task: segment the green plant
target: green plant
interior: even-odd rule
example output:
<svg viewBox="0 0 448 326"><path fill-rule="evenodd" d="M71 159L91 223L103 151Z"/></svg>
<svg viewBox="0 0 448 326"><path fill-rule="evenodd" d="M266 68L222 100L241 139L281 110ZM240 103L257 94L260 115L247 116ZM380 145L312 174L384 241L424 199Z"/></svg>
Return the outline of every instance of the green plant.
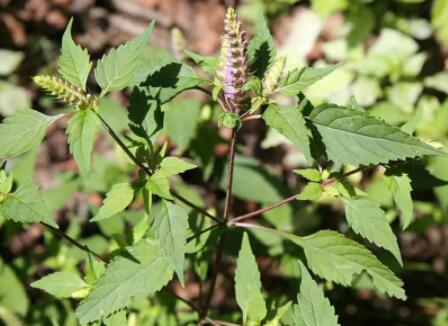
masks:
<svg viewBox="0 0 448 326"><path fill-rule="evenodd" d="M254 37L248 42L233 8L228 8L220 56L205 57L191 52L184 52L204 70L200 76L189 64L161 56L143 56L154 23L139 37L111 51L98 60L94 75L101 92L97 95L88 93L86 84L92 65L88 53L71 40L71 21L63 37L59 69L60 76L36 76L33 81L72 109L70 113L50 116L28 109L6 118L0 126L0 158L12 158L33 150L41 143L50 124L66 115L71 115L66 131L71 152L76 160L84 183L92 182L92 152L100 124L139 172L130 171L108 190L102 205L88 222L109 223L134 203L140 203L144 212L140 221L133 223L131 233L114 234L116 246L104 256L60 230L35 182L27 181L14 188L12 174L2 170L0 176L0 218L26 223L38 222L86 253L81 276L75 268L51 273L31 285L57 297L81 299L75 314L81 324L123 325L126 321L128 308L137 310L151 298L169 318L176 320L175 311L171 311L169 298L174 298L194 312L183 316L181 322L220 324L220 310L211 308L229 239L242 238L234 272L235 300L242 313L226 314L230 321L246 325L338 325L338 316L313 276L347 287L354 286L359 277L363 277L368 287L381 294L406 300L403 283L386 264L351 236L332 230L321 230L312 234L298 234L282 229L276 216L260 219L293 202L314 203L332 202L344 207L348 225L355 234L391 254L399 265L403 264L396 237L383 210L360 189L348 181L353 175L381 168L384 181L393 196L405 229L412 221L413 202L410 195L413 175L410 166L417 166L423 156L447 156L444 152L412 136L407 129L403 130L372 116L353 99L347 107L328 103L314 107L304 96L305 89L333 72L339 65L317 68L298 68L285 72L285 58L278 56L264 17L259 17ZM244 177L259 169L257 163L238 155L237 135L252 120L261 120L300 148L309 167L293 170L305 183L292 194ZM248 233L270 249L275 249L275 241L286 242L291 248L282 255L273 255L274 260L291 259L296 267L295 281L300 275L300 287L297 300L272 293L267 301L261 290L260 273ZM226 167L221 180L224 198L217 207L206 209L175 176L202 167L204 180L212 180L215 161L208 144L221 141L216 132L216 125L232 130ZM187 106L191 112L179 109L175 97L188 90L201 91L210 97L208 128L213 125L211 136L196 147L186 140L190 116L202 114L193 101ZM102 107L108 93L121 91L132 87L127 128L117 133L108 117L107 107ZM181 286L188 285L184 275L187 262L201 284L200 299L193 303L176 294L173 277L175 273ZM164 128L184 152L192 145L191 157L195 162L167 155L168 143L159 141ZM239 215L233 211L233 195L253 201L250 192L256 192L256 201L265 204L261 208ZM291 105L282 106L276 101L279 94L289 97ZM179 119L186 124L176 125Z"/></svg>

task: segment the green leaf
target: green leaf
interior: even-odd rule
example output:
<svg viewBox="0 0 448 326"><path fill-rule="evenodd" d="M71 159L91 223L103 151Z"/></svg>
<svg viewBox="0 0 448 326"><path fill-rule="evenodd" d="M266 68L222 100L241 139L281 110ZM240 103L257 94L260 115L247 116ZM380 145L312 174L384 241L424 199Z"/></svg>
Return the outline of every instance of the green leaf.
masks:
<svg viewBox="0 0 448 326"><path fill-rule="evenodd" d="M14 192L7 195L5 200L0 205L0 213L4 218L23 223L44 222L58 229L58 224L53 220L44 200L43 196L38 187L34 182L30 180L22 185Z"/></svg>
<svg viewBox="0 0 448 326"><path fill-rule="evenodd" d="M67 26L62 39L62 44L61 55L58 62L59 66L59 73L68 81L78 86L84 90L86 89L86 83L92 64L90 61L90 57L86 49L82 49L80 46L75 44L72 38L71 32L72 28L73 19L71 19Z"/></svg>
<svg viewBox="0 0 448 326"><path fill-rule="evenodd" d="M0 256L0 309L5 308L19 315L24 317L27 313L30 305L29 298L23 284L18 276L14 271L12 267L3 262ZM2 319L0 315L0 322ZM8 322L5 324L9 326ZM17 326L21 326L21 324Z"/></svg>
<svg viewBox="0 0 448 326"><path fill-rule="evenodd" d="M220 58L219 56L205 56L186 50L183 52L189 57L197 64L202 68L204 72L209 73L214 73L218 70Z"/></svg>
<svg viewBox="0 0 448 326"><path fill-rule="evenodd" d="M145 81L140 85L143 87L148 87L148 93L159 100L162 104L167 102L183 91L193 88L204 82L205 80L199 76L191 66L175 62L171 62L161 67L156 71L149 75Z"/></svg>
<svg viewBox="0 0 448 326"><path fill-rule="evenodd" d="M75 272L56 272L51 274L47 275L39 280L32 283L31 286L42 290L58 298L69 298L75 293L81 290L88 288L88 284Z"/></svg>
<svg viewBox="0 0 448 326"><path fill-rule="evenodd" d="M0 158L15 157L31 150L38 146L42 141L45 135L48 126L62 115L54 116L47 116L37 111L29 109L24 109L19 111L15 114L6 118L0 125Z"/></svg>
<svg viewBox="0 0 448 326"><path fill-rule="evenodd" d="M333 307L325 296L322 290L312 278L307 269L301 261L299 261L299 265L301 272L301 277L300 292L297 298L299 304L294 306L294 318L296 321L296 325L311 326L339 326L338 319Z"/></svg>
<svg viewBox="0 0 448 326"><path fill-rule="evenodd" d="M139 65L141 56L147 43L149 37L154 27L155 22L153 21L146 29L142 35L110 51L100 59L95 70L95 76L98 83L102 90L101 95L102 96L109 92L119 91L130 85L137 67Z"/></svg>
<svg viewBox="0 0 448 326"><path fill-rule="evenodd" d="M298 200L312 200L310 201L316 200L320 198L323 192L322 186L318 183L313 182L309 182L304 188L300 194L297 197Z"/></svg>
<svg viewBox="0 0 448 326"><path fill-rule="evenodd" d="M446 156L447 154L424 143L418 139L403 132L398 128L391 126L376 118L369 116L367 112L362 112L358 110L347 109L333 105L323 105L316 108L310 113L309 118L316 127L322 138L329 159L336 163L358 165L367 165L383 163L396 160L403 160L407 158L413 158L425 155L435 155Z"/></svg>
<svg viewBox="0 0 448 326"><path fill-rule="evenodd" d="M448 26L446 22L448 18L448 5L447 1L443 0L435 0L432 6L431 11L431 22L433 26L436 30L436 33L438 37L443 43L448 44Z"/></svg>
<svg viewBox="0 0 448 326"><path fill-rule="evenodd" d="M193 164L182 159L177 157L167 157L162 160L162 161L160 165L160 169L168 176L175 175L185 172L185 171L197 168L197 165Z"/></svg>
<svg viewBox="0 0 448 326"><path fill-rule="evenodd" d="M247 233L244 233L242 242L237 261L237 265L235 273L235 286L236 300L243 313L243 325L249 320L253 321L257 324L261 324L262 319L263 320L267 313L265 301L261 292L260 272L259 272L257 264L251 248Z"/></svg>
<svg viewBox="0 0 448 326"><path fill-rule="evenodd" d="M154 173L148 180L145 186L146 189L151 193L161 197L162 198L169 199L169 200L173 199L170 192L169 181L168 176L164 171L160 170Z"/></svg>
<svg viewBox="0 0 448 326"><path fill-rule="evenodd" d="M153 228L157 237L160 241L161 250L176 273L182 285L184 284L183 272L186 248L186 239L189 227L188 222L188 216L181 207L168 201L163 201L163 207L159 215L155 217Z"/></svg>
<svg viewBox="0 0 448 326"><path fill-rule="evenodd" d="M254 31L254 36L251 40L247 48L247 55L249 60L251 64L251 70L256 77L262 78L275 59L276 51L273 39L268 27L268 24L264 15L262 11L258 12L257 22Z"/></svg>
<svg viewBox="0 0 448 326"><path fill-rule="evenodd" d="M127 254L115 258L108 266L105 272L100 278L91 291L87 298L80 304L75 313L81 324L86 324L100 319L111 314L116 311L127 306L131 299L142 299L158 291L167 284L172 277L173 271L166 257L163 255L158 241L144 239L137 244L127 249Z"/></svg>
<svg viewBox="0 0 448 326"><path fill-rule="evenodd" d="M128 183L120 183L113 186L111 190L107 193L106 198L103 203L99 211L89 222L95 222L103 220L111 217L118 213L124 211L131 203L134 197L134 190L132 186Z"/></svg>
<svg viewBox="0 0 448 326"><path fill-rule="evenodd" d="M99 119L93 111L89 109L79 110L69 121L66 132L68 136L68 142L70 146L70 152L74 157L79 167L82 176L86 178L89 174L91 166L91 155L93 148L95 137L99 124Z"/></svg>
<svg viewBox="0 0 448 326"><path fill-rule="evenodd" d="M401 212L402 222L403 231L409 226L413 219L413 203L411 195L412 188L411 184L411 180L407 174L401 174L399 175L386 175L384 179L385 183L392 194L395 202L397 206Z"/></svg>
<svg viewBox="0 0 448 326"><path fill-rule="evenodd" d="M200 123L200 116L202 107L202 103L200 101L193 99L183 99L179 101L174 100L164 105L164 126L169 136L178 148L180 152L184 152L189 146L197 134L198 127Z"/></svg>
<svg viewBox="0 0 448 326"><path fill-rule="evenodd" d="M377 203L366 199L356 199L354 200L344 200L345 206L345 213L349 226L358 234L379 246L382 247L392 253L399 263L402 265L402 260L396 237L389 224L384 212Z"/></svg>
<svg viewBox="0 0 448 326"><path fill-rule="evenodd" d="M218 117L218 126L222 126L231 129L238 128L240 127L242 123L239 114L232 112L221 112Z"/></svg>
<svg viewBox="0 0 448 326"><path fill-rule="evenodd" d="M124 310L120 310L109 316L104 319L104 322L105 326L122 326L127 325L126 311Z"/></svg>
<svg viewBox="0 0 448 326"><path fill-rule="evenodd" d="M294 169L293 172L299 175L310 181L317 182L323 181L322 180L321 172L319 170L312 168L308 168L304 169Z"/></svg>
<svg viewBox="0 0 448 326"><path fill-rule="evenodd" d="M247 158L237 155L235 159L235 163L233 183L233 192L235 196L245 200L258 202L261 203L272 203L281 200L291 194L278 176L270 173L254 159ZM220 181L220 188L224 190L226 189L227 181L227 171L225 170Z"/></svg>
<svg viewBox="0 0 448 326"><path fill-rule="evenodd" d="M307 237L302 238L290 235L288 237L303 248L307 261L308 265L312 271L324 279L347 286L351 285L355 277L364 272L370 276L376 289L380 292L400 299L405 300L406 296L403 287L403 282L392 273L389 268L384 265L367 249L358 243L345 237L341 234L334 231L324 230Z"/></svg>
<svg viewBox="0 0 448 326"><path fill-rule="evenodd" d="M336 69L340 67L340 64L339 64L321 68L317 68L307 67L300 69L295 69L289 72L281 84L279 88L280 93L287 96L293 96L298 94L316 82L322 79L331 73Z"/></svg>
<svg viewBox="0 0 448 326"><path fill-rule="evenodd" d="M129 127L135 134L145 139L152 140L156 138L162 129L164 116L161 107L160 101L149 95L149 91L141 87L134 87L130 100L129 107L129 121L130 119Z"/></svg>
<svg viewBox="0 0 448 326"><path fill-rule="evenodd" d="M276 130L291 141L300 148L308 161L311 162L312 160L310 145L311 132L306 126L305 121L301 112L298 107L280 107L270 104L263 114L263 118L268 125Z"/></svg>

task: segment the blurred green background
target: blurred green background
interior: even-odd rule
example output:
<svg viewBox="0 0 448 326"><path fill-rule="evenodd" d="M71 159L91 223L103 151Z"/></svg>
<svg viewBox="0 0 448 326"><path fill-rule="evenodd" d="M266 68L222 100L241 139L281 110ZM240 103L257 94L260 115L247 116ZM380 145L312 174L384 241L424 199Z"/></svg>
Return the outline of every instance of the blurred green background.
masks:
<svg viewBox="0 0 448 326"><path fill-rule="evenodd" d="M257 11L262 10L268 16L279 54L287 57L287 68L344 63L337 71L308 89L305 94L315 105L327 101L344 105L354 96L359 104L390 124L403 127L436 146L448 146L448 0L247 0L234 3L248 30L254 24ZM74 38L97 59L108 49L141 33L150 20L157 19L157 26L146 55L162 57L178 54L180 48L206 55L218 53L224 8L230 1L204 0L0 0L0 117L5 118L25 106L53 113L66 109L32 85L31 77L39 73L54 73L63 31L70 17L75 17ZM405 264L401 275L409 298L405 303L380 297L365 288L362 277L357 283L358 290L334 289L329 296L337 311L342 325L448 325L448 184L448 160L442 157L420 162L426 171L414 185L415 219L408 230L397 233ZM87 185L77 176L76 164L68 151L64 130L67 120L61 120L51 127L44 144L39 150L7 163L19 184L32 177L41 184L51 209L66 232L99 252L110 252L127 241L124 234L143 218L142 208L137 205L113 220L95 225L87 223L88 217L97 210L102 198L112 185L132 175L132 166L104 135L100 136L95 147L92 178ZM85 253L62 242L39 225L24 226L0 220L0 325L76 325L72 315L74 300L60 301L28 285L51 270L80 270ZM203 168L202 175L192 173L179 182L177 190L201 204L218 200L211 193L219 188L219 173L226 151L224 142L230 136L223 131L210 130L205 122L213 111L196 93L175 100L165 118L165 136L171 139L171 153L193 157ZM303 155L280 135L254 124L243 136L243 153L257 158L237 160L235 195L249 203L237 202L241 210L252 209L251 202L268 203L278 200L298 184L288 171L304 164ZM272 211L263 218L276 227L306 234L311 230L328 226L345 230L341 210L330 205L299 207L293 205ZM262 263L262 279L269 293L288 295L289 279L297 275L294 258L282 244L257 234L259 255L275 256L276 264ZM175 325L187 323L192 314L181 310L175 319L172 314L175 304L162 295L156 303L135 302L128 320L128 325ZM381 171L351 179L386 209L391 220L398 217L391 196L377 175ZM102 105L109 111L107 118L117 131L126 131L128 92L109 97ZM198 275L206 272L207 256L190 268ZM224 297L219 298L223 315L237 308ZM187 286L183 291L186 296L195 297L197 288ZM188 107L191 113L185 120L177 107ZM171 31L176 27L182 32L182 37ZM184 183L195 184L188 189ZM267 169L258 167L261 161Z"/></svg>

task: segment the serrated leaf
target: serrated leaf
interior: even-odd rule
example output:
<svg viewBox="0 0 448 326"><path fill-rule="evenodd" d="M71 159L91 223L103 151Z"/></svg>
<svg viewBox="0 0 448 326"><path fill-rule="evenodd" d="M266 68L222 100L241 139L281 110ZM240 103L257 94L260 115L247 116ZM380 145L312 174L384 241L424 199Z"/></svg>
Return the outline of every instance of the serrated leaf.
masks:
<svg viewBox="0 0 448 326"><path fill-rule="evenodd" d="M21 186L14 192L7 195L5 200L0 205L0 213L4 218L23 223L44 222L58 229L58 224L53 220L44 200L43 196L38 187L32 180L30 180Z"/></svg>
<svg viewBox="0 0 448 326"><path fill-rule="evenodd" d="M189 57L197 64L202 68L204 72L209 73L215 73L218 69L220 59L219 56L205 56L186 50L183 52Z"/></svg>
<svg viewBox="0 0 448 326"><path fill-rule="evenodd" d="M251 40L247 48L247 55L251 65L250 69L256 77L262 78L268 69L272 64L275 60L276 52L274 41L268 27L268 24L264 15L261 11L258 13L257 22L254 31L254 36Z"/></svg>
<svg viewBox="0 0 448 326"><path fill-rule="evenodd" d="M404 300L406 297L403 287L403 282L393 274L391 270L380 262L368 249L356 242L335 231L324 230L303 238L289 235L290 239L303 248L307 261L309 267L314 273L327 280L346 286L350 286L353 282L354 278L364 272L370 276L375 287L380 292Z"/></svg>
<svg viewBox="0 0 448 326"><path fill-rule="evenodd" d="M304 188L300 194L297 197L298 200L316 200L320 198L323 192L323 190L322 186L318 183L313 182L309 182Z"/></svg>
<svg viewBox="0 0 448 326"><path fill-rule="evenodd" d="M67 298L71 297L73 293L88 288L88 284L84 282L82 278L81 278L76 272L58 272L52 273L36 281L31 284L32 287L40 289L58 298Z"/></svg>
<svg viewBox="0 0 448 326"><path fill-rule="evenodd" d="M147 87L148 94L151 94L153 97L158 99L162 104L167 102L183 91L193 88L206 81L198 75L192 67L187 65L176 62L171 62L161 67L156 71L149 75L145 81L140 85L143 87Z"/></svg>
<svg viewBox="0 0 448 326"><path fill-rule="evenodd" d="M66 131L68 137L68 141L70 148L70 152L74 157L79 167L82 176L87 177L90 171L91 165L91 158L95 137L99 124L99 119L93 111L89 109L79 110L69 121Z"/></svg>
<svg viewBox="0 0 448 326"><path fill-rule="evenodd" d="M356 199L354 200L348 200L344 201L345 205L345 212L348 224L355 232L375 244L391 252L400 264L401 266L403 264L396 237L391 228L384 212L377 203L366 199Z"/></svg>
<svg viewBox="0 0 448 326"><path fill-rule="evenodd" d="M111 190L106 194L106 198L103 203L98 212L89 222L95 222L103 220L111 217L118 213L119 213L126 209L131 203L134 197L134 190L130 183L120 183L113 186Z"/></svg>
<svg viewBox="0 0 448 326"><path fill-rule="evenodd" d="M153 228L157 237L160 241L160 245L163 253L176 273L182 285L184 284L183 270L186 250L186 239L189 227L188 222L188 216L181 207L168 201L163 201L163 207L159 215L155 217Z"/></svg>
<svg viewBox="0 0 448 326"><path fill-rule="evenodd" d="M38 146L42 141L49 125L63 115L53 116L47 116L37 111L29 109L24 109L19 111L15 114L6 118L0 125L0 158L15 157L31 150Z"/></svg>
<svg viewBox="0 0 448 326"><path fill-rule="evenodd" d="M307 269L301 261L299 261L299 265L301 273L301 278L300 291L297 297L298 304L294 306L294 318L297 326L339 326L338 318L333 307L325 296L322 290L312 278Z"/></svg>
<svg viewBox="0 0 448 326"><path fill-rule="evenodd" d="M171 200L172 198L170 191L168 175L163 171L159 170L154 173L148 180L145 186L146 189L152 194L154 194L163 198Z"/></svg>
<svg viewBox="0 0 448 326"><path fill-rule="evenodd" d="M137 244L128 248L126 255L116 257L108 266L104 274L102 275L85 300L81 302L75 313L81 324L86 324L100 319L111 314L116 311L127 306L131 299L142 299L158 291L167 284L172 277L173 271L166 257L163 255L158 241L144 239Z"/></svg>
<svg viewBox="0 0 448 326"><path fill-rule="evenodd" d="M321 136L326 148L326 152L330 160L336 163L358 165L370 165L382 163L386 163L390 161L419 157L425 155L433 155L446 156L447 154L428 145L416 138L405 133L398 128L391 126L380 120L371 116L366 112L349 109L333 105L323 105L316 108L310 113L309 118L316 127Z"/></svg>
<svg viewBox="0 0 448 326"><path fill-rule="evenodd" d="M167 157L162 160L162 161L160 165L160 169L168 176L175 175L185 172L185 171L197 168L197 165L194 164L177 157Z"/></svg>
<svg viewBox="0 0 448 326"><path fill-rule="evenodd" d="M243 324L250 320L258 324L263 320L267 313L265 301L261 292L261 288L260 273L255 258L252 251L247 233L244 233L242 242L237 261L237 265L235 273L235 286L236 300L243 313Z"/></svg>
<svg viewBox="0 0 448 326"><path fill-rule="evenodd" d="M403 231L409 226L413 219L413 203L411 195L412 188L411 184L411 180L407 174L401 174L399 175L386 175L384 180L388 188L392 194L395 202L397 206L401 211L402 223Z"/></svg>
<svg viewBox="0 0 448 326"><path fill-rule="evenodd" d="M321 68L317 68L307 67L300 69L294 69L288 73L278 89L281 94L288 96L293 96L298 94L316 82L322 79L331 73L336 69L340 67L340 64Z"/></svg>
<svg viewBox="0 0 448 326"><path fill-rule="evenodd" d="M104 319L104 322L105 326L123 326L127 325L126 311L124 310L120 310L109 316Z"/></svg>
<svg viewBox="0 0 448 326"><path fill-rule="evenodd" d="M142 35L110 51L100 59L95 70L95 76L98 83L102 90L101 94L102 96L109 92L119 91L130 85L136 69L140 62L140 58L143 53L145 47L154 27L155 22L153 21L146 29Z"/></svg>
<svg viewBox="0 0 448 326"><path fill-rule="evenodd" d="M294 169L293 172L301 176L310 181L317 182L323 181L322 180L322 176L320 171L316 169L312 168L308 168L304 169Z"/></svg>
<svg viewBox="0 0 448 326"><path fill-rule="evenodd" d="M64 33L62 40L61 56L60 56L58 61L59 67L59 73L68 81L78 86L84 90L86 89L86 83L92 64L90 61L90 57L86 49L82 49L79 45L75 44L72 38L71 32L72 28L73 19L71 19L68 24Z"/></svg>
<svg viewBox="0 0 448 326"><path fill-rule="evenodd" d="M134 87L132 92L128 109L129 115L129 127L135 134L143 138L151 140L157 137L162 129L164 116L161 109L161 105L159 100L149 95L148 91L141 87Z"/></svg>
<svg viewBox="0 0 448 326"><path fill-rule="evenodd" d="M275 105L270 105L263 114L263 118L268 125L276 130L291 141L297 146L298 146L305 156L309 163L312 161L310 142L311 133L306 125L302 114L298 107L279 107Z"/></svg>

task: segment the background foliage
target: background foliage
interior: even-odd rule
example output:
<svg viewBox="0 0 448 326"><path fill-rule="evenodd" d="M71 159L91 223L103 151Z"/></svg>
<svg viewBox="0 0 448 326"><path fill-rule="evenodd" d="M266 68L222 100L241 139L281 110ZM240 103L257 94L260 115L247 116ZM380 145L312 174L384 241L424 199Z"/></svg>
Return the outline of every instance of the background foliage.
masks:
<svg viewBox="0 0 448 326"><path fill-rule="evenodd" d="M167 154L188 157L202 169L164 159L165 169L144 186L156 195L170 200L168 174L176 192L200 207L216 207L224 198L229 129L217 127L219 110L197 91L188 91L167 104L177 93L201 83L201 77L185 63L199 63L207 74L216 70L217 62L211 55L217 52L225 6L217 1L138 1L80 1L2 2L0 65L0 113L6 124L19 109L32 107L53 117L69 109L32 85L31 77L41 73L55 74L62 39L63 54L59 62L62 76L82 89L105 94L123 89L129 83L146 86L105 97L98 110L115 131L127 133L128 124L135 134L157 140L160 147L168 139ZM369 238L378 246L363 242L403 280L408 300L389 299L374 289L366 275L337 274L315 250L319 243L346 243L333 231L321 231L312 238L295 238L303 252L291 243L257 230L225 239L222 273L212 305L214 318L241 322L237 306L241 307L243 320L269 320L271 325L282 323L317 325L334 324L336 310L341 325L448 325L447 255L448 173L446 157L429 157L408 166L405 175L389 170L385 179L381 168L352 175L333 191L366 193L366 199L348 199L344 203L326 195L317 202L297 201L263 214L263 223L300 236L326 228L346 233L353 239ZM236 7L255 38L247 55L261 61L273 57L275 42L278 55L287 56L287 69L311 66L327 71L329 64L344 63L318 83L313 73L290 75L280 92L287 96L302 91L314 105L326 102L347 106L363 106L375 119L366 117L363 111L353 111L361 127L382 120L403 130L402 140L410 132L436 146L448 144L448 60L448 4L446 0L308 1L280 0L247 0ZM132 163L102 130L96 116L80 111L71 118L54 121L35 111L20 111L21 121L39 122L40 132L28 136L27 147L0 147L1 154L25 152L47 134L43 146L6 163L18 188L16 199L25 196L39 202L36 185L26 181L32 177L40 184L47 207L33 206L32 217L24 206L20 215L22 222L29 218L54 216L63 231L93 251L104 254L138 242L131 254L142 262L129 270L129 261L118 256L112 261L110 277L124 283L140 278L141 288L133 289L130 314L121 311L103 321L107 325L177 325L192 322L197 317L186 304L173 298L168 290L146 299L138 295L159 290L151 286L165 284L175 272L180 280L171 282L169 288L192 301L200 297L199 281L204 281L210 273L211 247L218 235L213 233L184 248L181 231L170 228L160 216L169 216L180 229L188 216L191 234L210 226L212 222L181 203L182 211L156 199L150 215L146 217L143 197L134 191L136 175ZM0 211L0 322L9 325L76 325L73 298L82 298L103 272L105 265L38 224L25 227L1 216L14 215L4 205ZM290 170L307 166L310 153L299 151L305 141L289 127L302 121L292 110L278 110L273 106L264 111L263 120L274 129L267 129L261 121L252 121L241 131L234 173L235 214L244 213L288 197L304 186L305 180L321 183L321 176L311 171L298 171L301 177ZM348 148L337 148L328 155L337 163L375 163L381 160L376 142L360 145L349 133L343 142ZM100 309L111 309L121 295L102 300L108 280L101 283L77 311L87 321ZM334 141L333 122L339 117L325 115L325 106L311 115L325 141ZM95 73L100 88L87 78L90 57L81 48L87 48L95 61L109 48L138 34L143 35L100 60ZM114 67L119 78L111 80L106 67L130 54L144 57L143 63ZM148 220L156 222L159 238L171 240L172 247L149 240L140 241L147 230ZM297 259L305 257L321 276L335 283L317 281ZM355 266L377 280L381 277L369 268L376 257L370 256ZM394 279L381 292L403 298L398 281ZM365 211L371 212L377 235L359 223ZM306 320L309 307L322 306L321 321ZM260 9L267 15L274 39L270 39L258 15ZM70 28L79 47L62 33L71 16L76 17ZM151 32L149 17L158 19L149 46L145 40ZM320 195L310 186L301 199L314 199ZM162 250L170 250L171 261L155 259ZM287 320L289 310L298 311L304 320ZM71 155L87 157L93 148L92 160L75 162ZM433 150L420 144L412 144L411 152ZM258 45L266 43L265 57L255 53ZM156 100L147 93L164 85ZM185 276L178 270L186 253ZM300 306L287 303L299 293ZM76 134L84 126L94 134ZM69 132L68 146L64 130L67 126L76 132ZM149 108L144 116L137 108L143 105ZM372 155L355 155L366 148ZM337 286L353 282L354 289ZM389 155L396 157L397 148L391 148ZM137 157L145 156L145 151L134 151ZM253 267L258 265L261 284ZM55 270L50 279L41 278ZM281 98L286 106L295 104ZM91 99L75 99L79 104ZM254 74L263 76L261 67ZM162 105L163 115L155 108ZM153 128L163 122L163 129ZM128 137L127 145L136 141Z"/></svg>

